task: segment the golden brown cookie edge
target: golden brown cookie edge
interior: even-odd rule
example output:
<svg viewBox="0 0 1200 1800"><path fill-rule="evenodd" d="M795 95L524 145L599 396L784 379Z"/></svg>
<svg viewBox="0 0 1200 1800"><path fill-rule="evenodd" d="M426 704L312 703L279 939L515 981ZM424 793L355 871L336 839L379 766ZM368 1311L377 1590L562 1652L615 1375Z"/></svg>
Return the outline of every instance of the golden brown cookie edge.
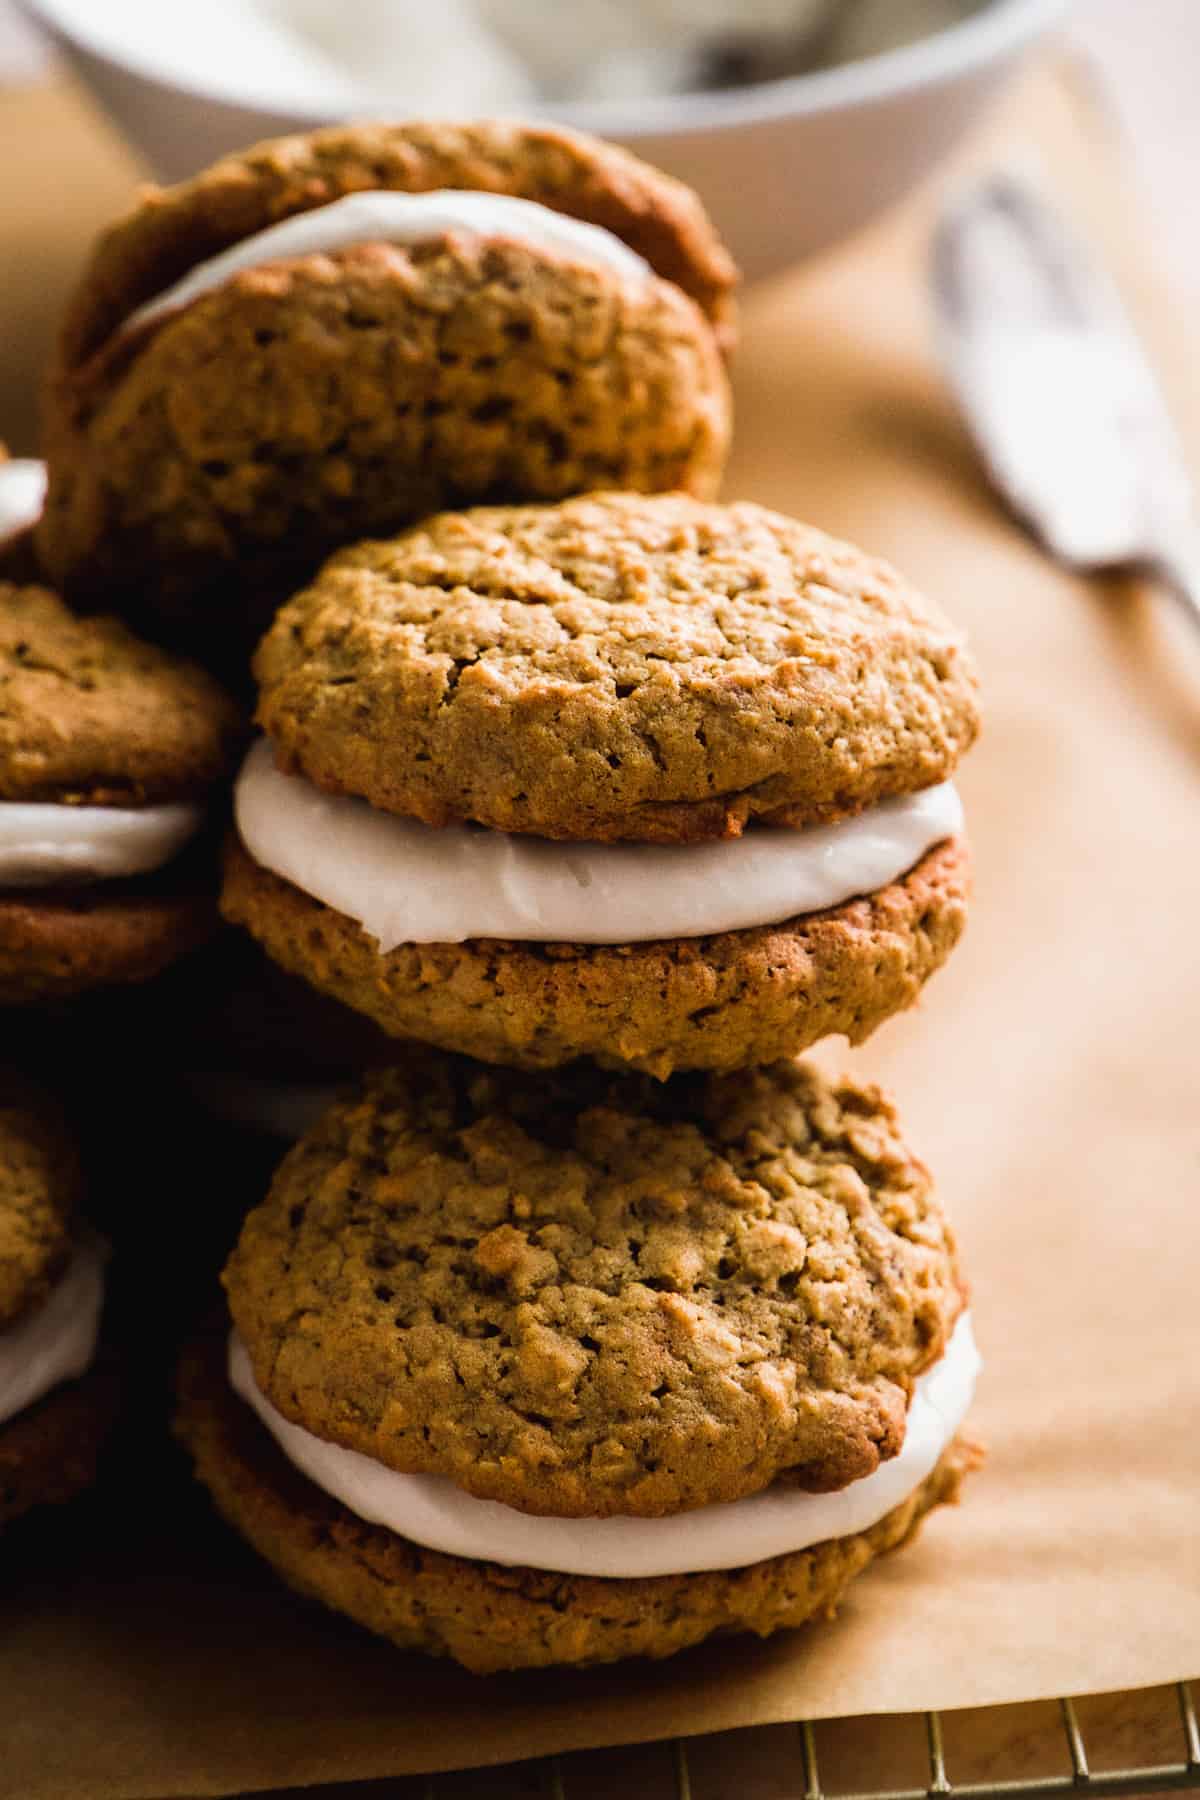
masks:
<svg viewBox="0 0 1200 1800"><path fill-rule="evenodd" d="M790 921L705 938L625 946L552 946L481 940L449 945L403 945L384 955L362 927L256 863L236 839L227 846L221 906L226 920L245 928L281 967L371 1019L392 1037L419 1040L484 1060L531 1069L555 1067L583 1056L665 1077L676 1069L728 1070L798 1054L826 1036L841 1034L861 1043L887 1018L915 1003L925 982L946 961L964 929L970 888L970 859L965 840L957 837L932 848L904 877L872 895Z"/></svg>

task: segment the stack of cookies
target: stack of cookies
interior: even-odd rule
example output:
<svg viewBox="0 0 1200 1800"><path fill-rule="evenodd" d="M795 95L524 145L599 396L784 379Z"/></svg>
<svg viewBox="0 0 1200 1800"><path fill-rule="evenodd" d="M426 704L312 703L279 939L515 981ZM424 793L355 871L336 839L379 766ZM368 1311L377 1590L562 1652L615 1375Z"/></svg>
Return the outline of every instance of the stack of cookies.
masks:
<svg viewBox="0 0 1200 1800"><path fill-rule="evenodd" d="M796 1058L827 1035L858 1041L917 998L965 925L969 865L952 773L977 730L974 676L958 632L890 568L777 513L713 500L728 440L733 269L695 197L623 153L567 133L509 125L344 128L262 146L142 205L102 240L65 330L50 395L49 493L38 554L77 606L105 602L246 686L249 642L259 731L238 774L220 904L297 988L362 1024L373 1064L294 1142L225 1266L228 1311L197 1337L183 1362L176 1429L221 1510L288 1582L394 1641L482 1671L674 1653L717 1632L768 1632L832 1612L851 1578L955 1493L978 1454L961 1430L978 1366L954 1236L887 1099Z"/></svg>
<svg viewBox="0 0 1200 1800"><path fill-rule="evenodd" d="M35 1063L57 1094L74 1063L87 1064L83 1007L151 980L217 932L213 833L206 828L215 793L232 772L244 731L236 707L203 670L135 637L117 619L75 617L57 596L39 585L0 582L0 1008L7 1008L5 1058L20 1057L23 1071L0 1068L0 1526L40 1500L67 1499L90 1479L114 1410L117 1379L110 1357L97 1353L106 1257L103 1244L78 1221L83 1180L66 1109L28 1081ZM90 1050L113 1064L123 1093L140 1075L115 1005ZM83 1082L94 1093L102 1071L89 1068Z"/></svg>
<svg viewBox="0 0 1200 1800"><path fill-rule="evenodd" d="M956 1490L975 1453L958 1432L977 1370L954 1239L890 1106L876 1091L787 1059L833 1031L857 1040L913 999L959 937L966 910L967 858L951 771L976 729L973 680L955 631L886 566L758 507L609 492L552 505L475 509L341 552L278 615L255 657L263 735L239 775L223 905L283 966L411 1044L324 1116L287 1157L225 1271L234 1335L188 1359L179 1427L221 1508L291 1582L404 1645L449 1653L474 1670L667 1654L721 1630L770 1631L830 1611L850 1577Z"/></svg>

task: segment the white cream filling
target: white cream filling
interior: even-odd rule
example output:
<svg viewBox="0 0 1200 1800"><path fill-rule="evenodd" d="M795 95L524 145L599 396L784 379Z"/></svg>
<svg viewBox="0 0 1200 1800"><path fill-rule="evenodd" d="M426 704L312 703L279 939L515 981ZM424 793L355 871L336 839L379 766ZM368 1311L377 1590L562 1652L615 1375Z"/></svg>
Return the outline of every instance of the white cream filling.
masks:
<svg viewBox="0 0 1200 1800"><path fill-rule="evenodd" d="M427 242L449 234L516 241L563 259L606 270L626 279L644 280L650 272L646 261L607 229L565 215L538 203L508 195L469 190L442 189L419 194L369 189L290 217L253 234L214 257L196 265L184 278L130 313L121 329L131 331L189 304L227 282L233 275L264 265L381 242L401 246Z"/></svg>
<svg viewBox="0 0 1200 1800"><path fill-rule="evenodd" d="M0 1335L0 1424L8 1421L56 1387L80 1375L90 1366L95 1354L104 1294L104 1268L108 1252L103 1240L91 1234L80 1241L67 1268L42 1305Z"/></svg>
<svg viewBox="0 0 1200 1800"><path fill-rule="evenodd" d="M46 463L36 459L12 459L0 464L0 543L35 523L42 514L47 484Z"/></svg>
<svg viewBox="0 0 1200 1800"><path fill-rule="evenodd" d="M23 889L125 877L150 872L166 864L197 831L203 818L202 809L189 804L166 804L134 809L46 803L0 802L0 887Z"/></svg>
<svg viewBox="0 0 1200 1800"><path fill-rule="evenodd" d="M385 954L401 943L454 942L483 938L612 945L695 936L775 923L876 891L906 873L932 846L962 830L962 804L951 782L891 800L834 825L797 830L753 828L739 838L688 846L557 842L464 826L436 828L375 809L359 798L326 795L305 779L278 771L268 741L260 740L250 752L235 784L235 814L242 841L256 862L362 926Z"/></svg>
<svg viewBox="0 0 1200 1800"><path fill-rule="evenodd" d="M737 1568L867 1530L913 1493L933 1470L961 1424L970 1403L981 1364L968 1315L961 1316L943 1358L916 1382L901 1452L866 1477L835 1493L812 1494L780 1482L746 1499L703 1507L665 1518L557 1518L525 1514L503 1504L473 1498L443 1476L400 1474L357 1452L330 1444L283 1418L258 1388L243 1341L234 1330L229 1345L229 1378L236 1392L250 1405L293 1465L356 1515L425 1547L464 1558L587 1576L627 1579Z"/></svg>

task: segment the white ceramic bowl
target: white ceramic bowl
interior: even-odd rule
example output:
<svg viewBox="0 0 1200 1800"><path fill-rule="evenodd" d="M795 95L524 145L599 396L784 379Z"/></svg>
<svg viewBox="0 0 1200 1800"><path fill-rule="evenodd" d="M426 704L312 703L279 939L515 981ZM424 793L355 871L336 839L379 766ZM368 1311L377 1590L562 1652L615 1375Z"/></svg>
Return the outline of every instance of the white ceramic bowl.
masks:
<svg viewBox="0 0 1200 1800"><path fill-rule="evenodd" d="M692 185L700 192L749 279L767 275L851 232L915 185L962 134L991 93L1057 20L1069 0L989 0L976 15L905 48L830 70L734 89L626 103L611 101L546 109L546 116L614 138ZM218 0L23 0L28 10L49 32L97 98L162 179L178 181L224 153L261 138L330 122L339 114L304 97L303 69L274 70L270 79L246 77L232 20Z"/></svg>

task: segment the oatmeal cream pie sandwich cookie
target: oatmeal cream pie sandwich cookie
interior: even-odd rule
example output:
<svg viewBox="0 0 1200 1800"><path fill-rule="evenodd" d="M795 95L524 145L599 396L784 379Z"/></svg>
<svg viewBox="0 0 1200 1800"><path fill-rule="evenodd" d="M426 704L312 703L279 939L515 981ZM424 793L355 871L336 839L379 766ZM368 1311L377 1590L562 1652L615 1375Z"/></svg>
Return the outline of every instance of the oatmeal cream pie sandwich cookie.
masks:
<svg viewBox="0 0 1200 1800"><path fill-rule="evenodd" d="M543 1068L584 1056L666 1075L676 1068L736 1068L789 1055L834 1032L858 1041L915 997L955 944L965 921L969 863L951 773L978 728L974 675L958 632L891 569L812 529L753 505L722 507L679 496L599 494L548 507L477 509L342 552L280 614L255 658L265 739L252 751L236 786L237 843L227 861L222 908L287 969L374 1019L385 1030L491 1061Z"/></svg>
<svg viewBox="0 0 1200 1800"><path fill-rule="evenodd" d="M0 1004L58 1000L102 985L146 979L211 933L217 921L212 877L186 851L204 823L210 795L235 760L243 729L235 706L203 671L138 640L113 619L78 619L46 588L0 583Z"/></svg>
<svg viewBox="0 0 1200 1800"><path fill-rule="evenodd" d="M47 405L48 500L37 542L46 567L73 600L143 608L139 621L201 656L232 640L249 648L274 604L307 578L330 550L445 508L481 501L554 499L599 486L715 493L727 447L731 412L723 357L732 345L735 268L694 194L624 151L563 129L518 124L425 122L333 128L255 146L178 187L151 191L100 240L65 323Z"/></svg>
<svg viewBox="0 0 1200 1800"><path fill-rule="evenodd" d="M224 1276L234 1330L197 1345L185 1361L176 1427L220 1509L290 1583L402 1646L451 1656L475 1671L671 1654L720 1631L768 1632L831 1613L852 1576L911 1535L930 1508L953 1497L978 1452L959 1434L978 1368L955 1245L924 1168L904 1146L893 1109L878 1091L796 1062L731 1076L687 1075L666 1083L584 1067L537 1077L415 1051L328 1113L283 1160L266 1201L249 1216Z"/></svg>
<svg viewBox="0 0 1200 1800"><path fill-rule="evenodd" d="M116 1371L97 1349L104 1293L105 1245L78 1220L83 1177L64 1122L55 1105L11 1071L0 1068L0 1528L35 1505L65 1500L92 1483L97 1457L116 1414Z"/></svg>

